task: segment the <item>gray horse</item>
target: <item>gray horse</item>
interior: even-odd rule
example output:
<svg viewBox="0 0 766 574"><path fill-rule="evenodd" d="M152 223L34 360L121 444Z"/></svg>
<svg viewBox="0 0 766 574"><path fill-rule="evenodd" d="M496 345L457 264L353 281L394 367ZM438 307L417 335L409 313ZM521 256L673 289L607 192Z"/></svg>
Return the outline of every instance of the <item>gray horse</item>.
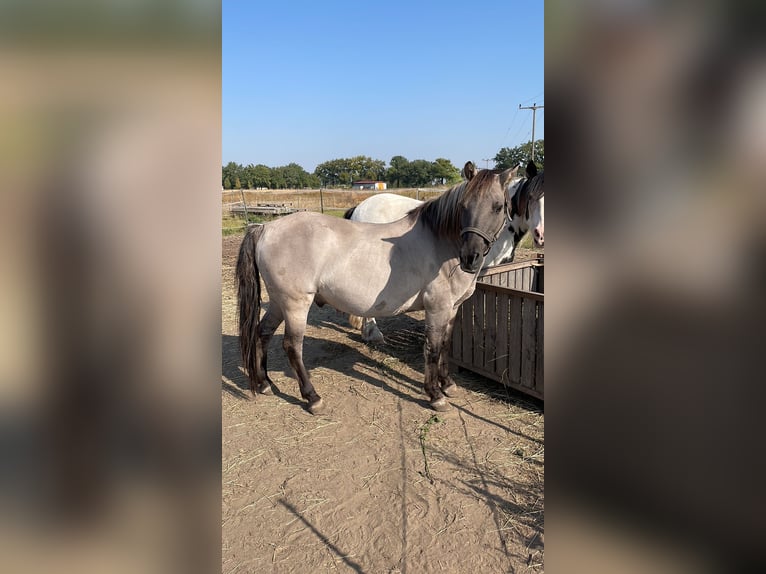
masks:
<svg viewBox="0 0 766 574"><path fill-rule="evenodd" d="M425 309L425 368L424 387L434 410L443 411L451 408L445 396L453 396L457 388L449 376L447 351L458 306L473 293L482 262L504 226L509 208L504 191L515 170L509 170L481 170L475 176L416 208L400 221L384 224L361 223L310 212L300 212L249 230L242 242L237 263L240 339L242 356L253 393L270 394L272 382L267 373L267 354L269 341L281 323L285 322L284 348L299 382L301 396L308 401L308 410L315 415L324 411L323 401L314 389L302 358L302 349L309 308L314 301L320 306L328 304L341 311L363 317L383 317ZM261 277L269 294L269 305L264 317L260 317ZM357 273L362 266L370 271L364 274ZM475 169L469 161L465 169Z"/></svg>
<svg viewBox="0 0 766 574"><path fill-rule="evenodd" d="M538 172L535 163L531 161L526 166L525 177L511 180L506 190L511 206L510 214L511 218L484 259L483 268L513 261L516 247L527 232L531 230L535 246L544 247L544 172ZM390 193L380 193L371 196L345 212L344 217L353 221L376 223L389 223L405 217L408 212L422 204L419 200ZM349 321L352 327L360 329L363 341L383 343L384 337L377 325L375 318L365 318L349 315ZM466 178L471 179L476 171L464 170ZM366 272L366 265L360 272Z"/></svg>

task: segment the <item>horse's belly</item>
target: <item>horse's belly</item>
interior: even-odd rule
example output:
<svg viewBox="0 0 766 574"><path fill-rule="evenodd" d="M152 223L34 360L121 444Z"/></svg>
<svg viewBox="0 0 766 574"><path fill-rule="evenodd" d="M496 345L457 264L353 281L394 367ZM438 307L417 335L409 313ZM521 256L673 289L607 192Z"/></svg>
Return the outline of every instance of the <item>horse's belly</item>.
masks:
<svg viewBox="0 0 766 574"><path fill-rule="evenodd" d="M389 302L383 297L359 316L368 317L386 317L398 315L406 312L419 310L423 310L423 298L421 293L398 303L395 301Z"/></svg>
<svg viewBox="0 0 766 574"><path fill-rule="evenodd" d="M382 292L374 296L359 292L353 292L345 290L333 291L323 290L317 295L321 300L328 303L336 309L361 317L385 317L398 315L405 312L423 309L423 298L421 292L408 296L403 296L399 294Z"/></svg>

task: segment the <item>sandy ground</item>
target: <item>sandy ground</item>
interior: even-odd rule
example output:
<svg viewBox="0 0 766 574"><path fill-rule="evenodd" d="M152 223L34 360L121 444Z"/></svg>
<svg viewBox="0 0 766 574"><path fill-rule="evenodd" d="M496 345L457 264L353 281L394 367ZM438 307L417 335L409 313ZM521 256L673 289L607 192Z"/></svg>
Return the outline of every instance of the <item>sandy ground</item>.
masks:
<svg viewBox="0 0 766 574"><path fill-rule="evenodd" d="M344 318L333 309L312 307L303 355L315 386L329 408L327 415L313 416L306 411L281 346L282 328L272 340L269 357L270 373L279 390L275 395L252 399L239 360L234 270L241 234L223 238L222 419L222 572L364 572L368 573L479 572L542 572L544 535L543 505L544 423L542 404L467 371L453 375L461 389L451 412L434 415L423 392L422 312L378 321L387 343L376 346L365 344Z"/></svg>

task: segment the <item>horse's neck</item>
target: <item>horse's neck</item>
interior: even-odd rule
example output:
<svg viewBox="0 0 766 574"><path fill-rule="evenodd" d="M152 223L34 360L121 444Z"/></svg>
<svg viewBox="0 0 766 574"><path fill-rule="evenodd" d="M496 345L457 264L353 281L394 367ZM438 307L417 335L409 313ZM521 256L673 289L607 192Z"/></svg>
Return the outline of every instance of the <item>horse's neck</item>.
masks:
<svg viewBox="0 0 766 574"><path fill-rule="evenodd" d="M513 231L505 227L485 258L484 267L493 266L512 259L515 246L514 235Z"/></svg>
<svg viewBox="0 0 766 574"><path fill-rule="evenodd" d="M515 249L523 236L528 230L528 222L523 218L518 215L515 215L508 226L504 228L500 235L485 259L484 267L496 265L513 260L514 253Z"/></svg>
<svg viewBox="0 0 766 574"><path fill-rule="evenodd" d="M511 232L514 236L514 245L518 244L521 238L529 229L529 222L524 218L517 214L513 216L509 226Z"/></svg>

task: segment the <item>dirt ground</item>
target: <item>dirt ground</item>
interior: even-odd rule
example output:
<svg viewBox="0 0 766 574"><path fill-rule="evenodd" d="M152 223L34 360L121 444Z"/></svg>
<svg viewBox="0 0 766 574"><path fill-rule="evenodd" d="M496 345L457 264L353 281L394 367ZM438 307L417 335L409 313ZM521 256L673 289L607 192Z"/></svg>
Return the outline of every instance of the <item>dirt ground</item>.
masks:
<svg viewBox="0 0 766 574"><path fill-rule="evenodd" d="M328 415L312 416L305 408L281 346L282 328L272 340L269 356L270 373L279 391L253 400L239 359L234 268L242 234L223 238L222 301L222 572L312 573L317 572L413 573L436 572L543 572L544 535L543 503L544 419L542 404L467 371L453 375L460 389L451 412L434 415L423 392L422 312L378 321L387 343L376 346L366 344L342 315L328 307L311 309L303 356L314 384L328 408Z"/></svg>

